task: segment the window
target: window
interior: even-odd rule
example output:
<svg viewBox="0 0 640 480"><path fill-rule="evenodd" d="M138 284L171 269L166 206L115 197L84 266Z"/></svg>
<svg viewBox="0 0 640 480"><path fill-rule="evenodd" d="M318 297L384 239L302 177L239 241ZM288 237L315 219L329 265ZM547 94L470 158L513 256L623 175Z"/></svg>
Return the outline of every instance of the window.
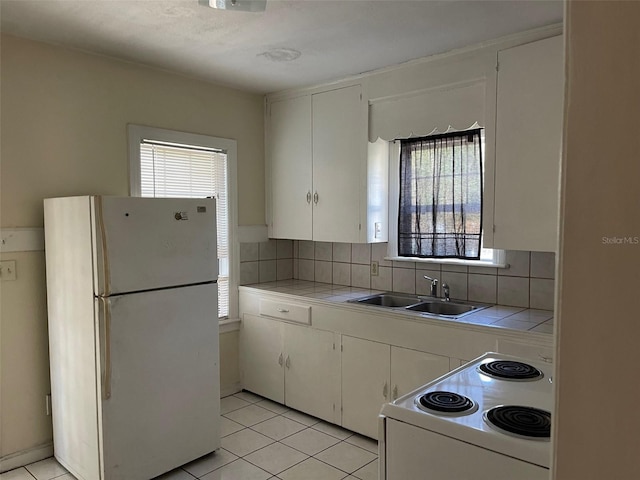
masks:
<svg viewBox="0 0 640 480"><path fill-rule="evenodd" d="M502 259L502 251L482 248L482 222L484 135L481 128L471 130L396 141L392 149L391 190L396 189L390 208L390 229L389 256L397 259L443 261L455 263L460 262L476 261L480 264L499 264Z"/></svg>
<svg viewBox="0 0 640 480"><path fill-rule="evenodd" d="M231 201L236 196L229 193L235 192L235 141L199 135L131 125L129 129L131 188L131 195L149 197L187 197L192 198L215 197L217 209L217 236L219 271L218 283L219 303L219 318L226 318L236 311L235 302L235 295L229 295L236 290L230 287L237 284L231 259L231 250L234 221L230 218L235 209Z"/></svg>

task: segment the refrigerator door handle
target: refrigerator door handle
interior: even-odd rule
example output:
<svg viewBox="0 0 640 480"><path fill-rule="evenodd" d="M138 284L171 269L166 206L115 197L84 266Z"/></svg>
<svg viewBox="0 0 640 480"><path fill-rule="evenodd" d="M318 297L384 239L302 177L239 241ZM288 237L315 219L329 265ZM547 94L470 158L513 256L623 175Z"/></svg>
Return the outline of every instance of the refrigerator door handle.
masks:
<svg viewBox="0 0 640 480"><path fill-rule="evenodd" d="M102 255L101 254L102 264L101 266L103 275L103 295L108 296L110 293L110 281L109 260L105 225L104 220L102 196L97 195L95 199L97 222L99 227Z"/></svg>
<svg viewBox="0 0 640 480"><path fill-rule="evenodd" d="M102 315L100 316L102 335L102 397L104 400L111 398L111 325L110 302L108 298L100 296L100 300L102 307Z"/></svg>

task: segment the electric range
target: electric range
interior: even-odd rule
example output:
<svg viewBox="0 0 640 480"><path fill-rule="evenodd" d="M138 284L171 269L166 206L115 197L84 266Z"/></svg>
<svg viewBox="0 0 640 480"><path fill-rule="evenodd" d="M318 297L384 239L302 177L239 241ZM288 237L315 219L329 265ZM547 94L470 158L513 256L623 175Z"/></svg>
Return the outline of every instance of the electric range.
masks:
<svg viewBox="0 0 640 480"><path fill-rule="evenodd" d="M410 477L438 480L547 480L551 456L551 419L553 411L553 364L490 352L382 407L380 419L380 480L405 480Z"/></svg>

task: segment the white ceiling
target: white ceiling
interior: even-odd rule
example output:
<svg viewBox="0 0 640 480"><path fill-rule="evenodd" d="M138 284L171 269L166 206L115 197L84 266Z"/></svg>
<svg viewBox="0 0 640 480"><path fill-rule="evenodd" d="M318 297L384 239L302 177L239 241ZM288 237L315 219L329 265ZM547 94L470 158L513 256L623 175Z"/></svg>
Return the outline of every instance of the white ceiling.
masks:
<svg viewBox="0 0 640 480"><path fill-rule="evenodd" d="M525 30L561 22L563 13L562 0L442 0L267 0L266 12L260 13L216 10L200 5L197 0L0 0L1 32L157 67L249 91L264 93L317 84L482 42ZM287 61L282 60L296 55L300 57Z"/></svg>

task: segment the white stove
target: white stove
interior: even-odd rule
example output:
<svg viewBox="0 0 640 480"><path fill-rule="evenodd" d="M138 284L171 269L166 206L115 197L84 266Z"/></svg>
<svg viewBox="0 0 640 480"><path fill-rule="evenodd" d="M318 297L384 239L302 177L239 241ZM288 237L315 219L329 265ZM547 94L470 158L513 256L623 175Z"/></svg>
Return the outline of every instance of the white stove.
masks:
<svg viewBox="0 0 640 480"><path fill-rule="evenodd" d="M433 480L548 480L551 453L550 434L553 403L552 364L495 353L487 354L382 407L380 426L380 480L403 480L414 478Z"/></svg>

